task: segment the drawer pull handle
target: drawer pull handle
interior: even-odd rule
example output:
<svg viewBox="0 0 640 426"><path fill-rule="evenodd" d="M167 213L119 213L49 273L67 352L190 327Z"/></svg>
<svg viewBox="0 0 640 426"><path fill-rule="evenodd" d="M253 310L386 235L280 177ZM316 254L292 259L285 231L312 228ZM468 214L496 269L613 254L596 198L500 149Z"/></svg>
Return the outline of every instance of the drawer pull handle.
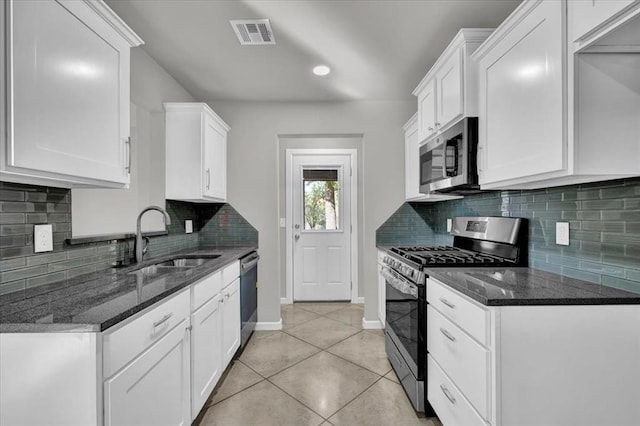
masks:
<svg viewBox="0 0 640 426"><path fill-rule="evenodd" d="M154 329L165 323L172 317L172 313L168 313L170 314L167 314L161 319L156 322L153 323L153 327Z"/></svg>
<svg viewBox="0 0 640 426"><path fill-rule="evenodd" d="M455 305L444 298L440 298L440 300L443 304L452 309L455 309Z"/></svg>
<svg viewBox="0 0 640 426"><path fill-rule="evenodd" d="M442 385L441 383L440 388L441 390L449 401L453 404L457 403L456 402L456 399L452 396L450 392L443 383Z"/></svg>
<svg viewBox="0 0 640 426"><path fill-rule="evenodd" d="M453 342L457 341L456 340L456 338L452 335L445 329L444 328L440 328L441 333L448 339Z"/></svg>

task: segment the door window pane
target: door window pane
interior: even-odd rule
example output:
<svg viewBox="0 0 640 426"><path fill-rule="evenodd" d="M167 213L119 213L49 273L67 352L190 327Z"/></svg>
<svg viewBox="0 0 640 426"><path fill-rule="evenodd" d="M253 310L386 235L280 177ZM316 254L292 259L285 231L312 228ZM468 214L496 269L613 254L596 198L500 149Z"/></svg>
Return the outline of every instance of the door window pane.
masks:
<svg viewBox="0 0 640 426"><path fill-rule="evenodd" d="M303 169L303 194L304 230L340 230L340 225L339 186L337 169Z"/></svg>

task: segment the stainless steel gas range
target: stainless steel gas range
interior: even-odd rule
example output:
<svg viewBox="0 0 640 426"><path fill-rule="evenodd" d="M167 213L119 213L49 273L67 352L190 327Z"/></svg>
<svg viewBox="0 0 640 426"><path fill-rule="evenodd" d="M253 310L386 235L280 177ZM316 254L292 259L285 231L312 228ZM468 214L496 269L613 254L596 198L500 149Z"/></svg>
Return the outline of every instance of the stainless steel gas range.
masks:
<svg viewBox="0 0 640 426"><path fill-rule="evenodd" d="M453 238L453 246L432 246L392 247L387 250L387 254L383 259L384 266L381 272L385 279L386 349L387 356L415 409L428 415L434 415L433 410L427 400L425 389L427 362L426 333L427 328L426 301L426 269L436 267L527 266L527 256L526 219L498 217L458 217L453 220L451 234Z"/></svg>

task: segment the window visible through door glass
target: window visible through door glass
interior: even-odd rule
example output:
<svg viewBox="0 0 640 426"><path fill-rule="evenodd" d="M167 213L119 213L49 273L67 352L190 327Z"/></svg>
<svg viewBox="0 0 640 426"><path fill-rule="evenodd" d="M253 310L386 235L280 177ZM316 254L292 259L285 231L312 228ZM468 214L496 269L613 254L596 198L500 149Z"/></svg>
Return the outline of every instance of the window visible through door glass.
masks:
<svg viewBox="0 0 640 426"><path fill-rule="evenodd" d="M303 204L304 230L340 230L339 182L337 169L303 169Z"/></svg>

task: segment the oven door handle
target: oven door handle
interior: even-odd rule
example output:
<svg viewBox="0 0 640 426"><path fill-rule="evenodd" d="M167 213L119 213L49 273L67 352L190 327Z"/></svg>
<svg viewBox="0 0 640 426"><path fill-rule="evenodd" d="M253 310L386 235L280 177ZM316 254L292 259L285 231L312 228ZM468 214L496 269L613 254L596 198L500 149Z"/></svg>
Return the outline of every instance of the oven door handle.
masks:
<svg viewBox="0 0 640 426"><path fill-rule="evenodd" d="M395 289L404 294L408 294L415 298L419 297L418 296L418 290L417 285L411 282L396 272L385 266L381 270L382 277L383 276L388 284Z"/></svg>

